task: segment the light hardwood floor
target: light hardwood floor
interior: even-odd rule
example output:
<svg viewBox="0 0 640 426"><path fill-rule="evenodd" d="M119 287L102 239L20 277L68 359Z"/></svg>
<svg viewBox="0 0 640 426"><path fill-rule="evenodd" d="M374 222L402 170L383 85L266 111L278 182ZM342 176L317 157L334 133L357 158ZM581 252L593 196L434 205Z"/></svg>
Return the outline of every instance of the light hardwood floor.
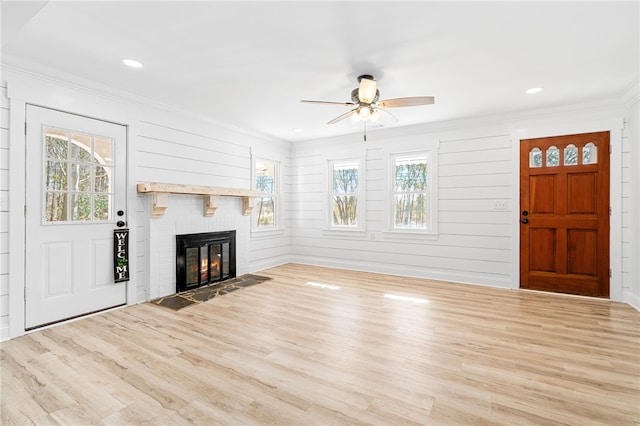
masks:
<svg viewBox="0 0 640 426"><path fill-rule="evenodd" d="M259 272L275 279L176 312L149 303L128 307L29 334L1 344L2 365L1 424L129 425L148 424L278 424L282 425L401 424L443 425L514 424L640 425L640 314L627 305L592 299L496 289L290 264ZM338 290L306 284L311 282L334 285Z"/></svg>

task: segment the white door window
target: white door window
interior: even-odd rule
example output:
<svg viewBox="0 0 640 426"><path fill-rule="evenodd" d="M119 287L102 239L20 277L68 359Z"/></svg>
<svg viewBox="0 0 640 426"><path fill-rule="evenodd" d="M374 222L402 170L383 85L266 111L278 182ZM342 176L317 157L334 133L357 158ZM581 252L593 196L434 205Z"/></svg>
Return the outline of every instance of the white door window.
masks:
<svg viewBox="0 0 640 426"><path fill-rule="evenodd" d="M113 232L117 220L126 221L126 127L111 123L39 107L27 106L26 187L26 246L25 299L26 329L32 328L120 305L126 304L126 283L115 283L113 273ZM123 212L123 216L116 216L117 211Z"/></svg>

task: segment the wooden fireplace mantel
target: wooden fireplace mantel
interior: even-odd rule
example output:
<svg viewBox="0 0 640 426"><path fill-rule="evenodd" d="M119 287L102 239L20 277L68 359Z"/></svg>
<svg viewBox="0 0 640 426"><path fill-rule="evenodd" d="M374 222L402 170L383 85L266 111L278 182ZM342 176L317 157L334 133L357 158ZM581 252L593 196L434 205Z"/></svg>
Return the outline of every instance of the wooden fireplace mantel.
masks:
<svg viewBox="0 0 640 426"><path fill-rule="evenodd" d="M152 197L152 204L151 217L163 217L165 211L168 207L169 201L169 194L178 194L201 195L204 201L204 217L211 217L215 214L220 196L226 196L241 197L243 201L243 215L249 215L255 205L255 199L261 195L261 192L244 189L225 188L206 186L200 186L177 184L146 182L138 182L137 187L137 193L149 193Z"/></svg>

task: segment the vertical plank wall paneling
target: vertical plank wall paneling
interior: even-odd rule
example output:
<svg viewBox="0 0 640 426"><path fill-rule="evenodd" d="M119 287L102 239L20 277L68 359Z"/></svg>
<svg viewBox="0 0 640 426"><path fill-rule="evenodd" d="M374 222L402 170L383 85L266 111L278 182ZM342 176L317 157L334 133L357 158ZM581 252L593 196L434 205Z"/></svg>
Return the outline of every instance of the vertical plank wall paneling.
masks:
<svg viewBox="0 0 640 426"><path fill-rule="evenodd" d="M9 145L8 141L9 113L6 82L0 82L0 341L8 338L9 312L9 285L10 281L9 270L9 164Z"/></svg>
<svg viewBox="0 0 640 426"><path fill-rule="evenodd" d="M411 275L507 287L511 284L512 207L513 185L517 184L517 177L513 176L512 142L507 135L466 139L441 140L438 153L439 173L439 235L436 241L420 236L399 238L390 233L388 223L389 197L388 154L393 152L394 139L385 139L367 143L364 175L366 191L366 229L362 232L332 232L326 230L327 177L325 152L334 149L326 144L293 144L289 168L289 220L292 260L298 262L405 275ZM507 203L507 209L495 210L497 201ZM359 152L362 141L357 141L353 152ZM410 150L419 150L423 148L418 141Z"/></svg>

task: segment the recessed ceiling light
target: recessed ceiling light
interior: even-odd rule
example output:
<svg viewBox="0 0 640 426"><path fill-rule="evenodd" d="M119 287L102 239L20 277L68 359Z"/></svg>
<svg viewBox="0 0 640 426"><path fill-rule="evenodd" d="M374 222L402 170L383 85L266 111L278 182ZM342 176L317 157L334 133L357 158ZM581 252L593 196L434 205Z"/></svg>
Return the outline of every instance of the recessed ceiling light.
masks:
<svg viewBox="0 0 640 426"><path fill-rule="evenodd" d="M534 94L539 92L543 89L540 87L535 87L533 88L527 89L525 93L528 94Z"/></svg>
<svg viewBox="0 0 640 426"><path fill-rule="evenodd" d="M133 59L127 58L128 59L123 59L122 62L126 65L133 68L142 68L142 64L138 61Z"/></svg>
<svg viewBox="0 0 640 426"><path fill-rule="evenodd" d="M296 133L300 133L303 132L303 129L299 128L296 128L292 130Z"/></svg>

